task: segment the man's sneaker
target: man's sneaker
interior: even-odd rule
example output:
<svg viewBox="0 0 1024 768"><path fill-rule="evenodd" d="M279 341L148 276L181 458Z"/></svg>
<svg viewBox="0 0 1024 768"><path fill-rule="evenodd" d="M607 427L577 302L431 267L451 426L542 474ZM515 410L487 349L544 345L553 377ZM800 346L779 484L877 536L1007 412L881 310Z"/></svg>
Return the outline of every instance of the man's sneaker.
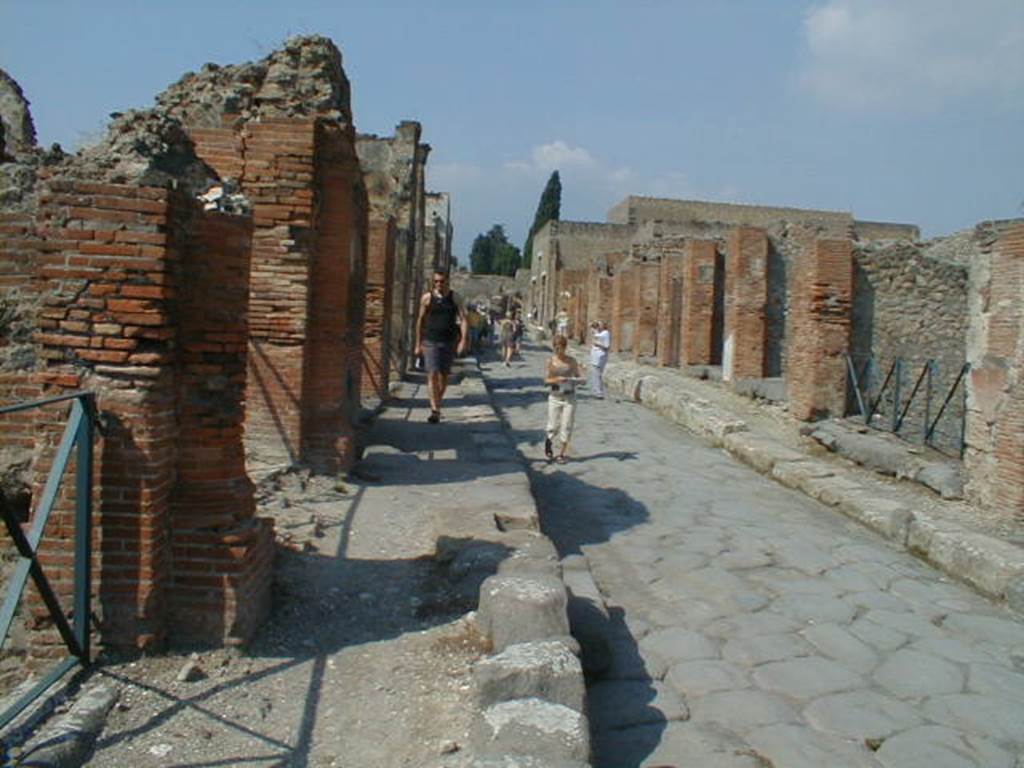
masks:
<svg viewBox="0 0 1024 768"><path fill-rule="evenodd" d="M553 450L552 443L550 439L545 439L544 450L546 458L550 461L553 457Z"/></svg>
<svg viewBox="0 0 1024 768"><path fill-rule="evenodd" d="M429 417L427 418L428 423L435 424L439 423L441 416L440 411L432 410Z"/></svg>

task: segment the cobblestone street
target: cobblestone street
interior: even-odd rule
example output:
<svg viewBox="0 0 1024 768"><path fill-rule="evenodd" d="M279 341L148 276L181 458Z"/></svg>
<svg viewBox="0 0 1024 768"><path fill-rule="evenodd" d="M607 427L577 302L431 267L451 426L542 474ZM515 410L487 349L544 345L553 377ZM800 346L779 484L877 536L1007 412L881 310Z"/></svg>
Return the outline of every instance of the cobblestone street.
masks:
<svg viewBox="0 0 1024 768"><path fill-rule="evenodd" d="M606 606L610 667L588 680L588 701L596 766L890 766L894 767L1021 766L1024 741L1024 621L829 508L781 486L642 407L629 402L580 396L569 464L546 464L542 450L547 398L539 382L545 351L535 344L510 369L488 362L483 369L494 399L530 467L543 528L564 558L583 554Z"/></svg>

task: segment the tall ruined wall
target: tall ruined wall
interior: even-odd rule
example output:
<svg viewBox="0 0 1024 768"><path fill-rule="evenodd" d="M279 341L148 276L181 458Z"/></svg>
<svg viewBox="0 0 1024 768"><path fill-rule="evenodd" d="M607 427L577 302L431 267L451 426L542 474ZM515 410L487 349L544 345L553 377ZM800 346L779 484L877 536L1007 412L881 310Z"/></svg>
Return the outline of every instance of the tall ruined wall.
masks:
<svg viewBox="0 0 1024 768"><path fill-rule="evenodd" d="M906 401L926 361L933 360L936 365L933 383L933 399L942 398L954 383L966 358L966 335L968 324L967 288L968 274L966 266L949 260L932 258L929 246L904 241L872 245L856 245L854 251L854 293L851 335L851 352L860 374L869 359L873 359L873 397L897 357L905 361L901 383L901 400ZM949 402L935 436L937 445L952 451L958 450L963 411L961 394ZM925 393L922 389L908 413L904 428L908 437L921 439L925 416ZM882 406L891 415L894 381L891 381ZM937 413L940 401L932 403L932 418Z"/></svg>
<svg viewBox="0 0 1024 768"><path fill-rule="evenodd" d="M496 275L478 275L467 272L457 271L451 273L451 285L454 290L469 303L488 304L495 308L503 307L506 302L504 298L516 296L521 298L525 295L528 285L528 273L521 269L516 277L512 277Z"/></svg>

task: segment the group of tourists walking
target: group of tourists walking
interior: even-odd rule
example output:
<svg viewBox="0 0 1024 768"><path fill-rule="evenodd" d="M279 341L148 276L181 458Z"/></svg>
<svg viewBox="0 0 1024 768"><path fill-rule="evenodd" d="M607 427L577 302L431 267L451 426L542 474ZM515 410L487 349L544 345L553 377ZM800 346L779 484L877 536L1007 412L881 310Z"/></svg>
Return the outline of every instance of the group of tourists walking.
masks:
<svg viewBox="0 0 1024 768"><path fill-rule="evenodd" d="M455 356L465 354L472 344L474 353L479 348L482 323L475 319L470 323L470 313L449 286L447 273L439 271L433 274L431 289L420 298L416 330L415 353L422 357L427 376L429 407L428 424L440 423L442 403ZM552 340L552 353L545 364L544 383L548 389L548 414L545 432L544 452L547 460L563 463L568 459L577 402L577 387L585 381L580 363L568 353L568 337L563 326ZM603 373L608 357L611 340L606 323L598 321L591 324L591 342L588 381L593 398L604 399ZM510 366L514 355L518 355L525 327L517 312L511 311L496 325L503 365Z"/></svg>

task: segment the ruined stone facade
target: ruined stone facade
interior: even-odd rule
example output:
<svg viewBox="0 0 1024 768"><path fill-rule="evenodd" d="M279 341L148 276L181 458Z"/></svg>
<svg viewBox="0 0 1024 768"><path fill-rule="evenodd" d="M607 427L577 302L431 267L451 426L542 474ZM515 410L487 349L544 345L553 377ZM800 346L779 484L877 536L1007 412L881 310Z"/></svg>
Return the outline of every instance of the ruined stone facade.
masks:
<svg viewBox="0 0 1024 768"><path fill-rule="evenodd" d="M157 98L158 109L119 115L102 143L71 158L27 148L4 116L3 209L0 213L0 283L4 290L0 352L0 393L4 403L83 389L96 393L101 434L95 451L96 601L103 644L152 648L166 641L211 643L247 641L269 608L273 538L272 521L255 517L254 489L246 467L302 463L319 471L342 471L353 463L367 326L382 341L399 335L386 324L397 314L406 318L422 273L425 148L415 123L398 126L403 144L410 144L405 175L393 185L405 189L372 209L364 176L349 106L349 87L337 48L323 37L294 38L261 62L191 72ZM38 498L65 419L66 404L5 420L0 446L7 467L12 451L33 456L29 477ZM60 496L40 552L63 599L71 592L72 492ZM57 637L34 602L38 656L59 652ZM374 373L381 377L389 351L379 345Z"/></svg>

